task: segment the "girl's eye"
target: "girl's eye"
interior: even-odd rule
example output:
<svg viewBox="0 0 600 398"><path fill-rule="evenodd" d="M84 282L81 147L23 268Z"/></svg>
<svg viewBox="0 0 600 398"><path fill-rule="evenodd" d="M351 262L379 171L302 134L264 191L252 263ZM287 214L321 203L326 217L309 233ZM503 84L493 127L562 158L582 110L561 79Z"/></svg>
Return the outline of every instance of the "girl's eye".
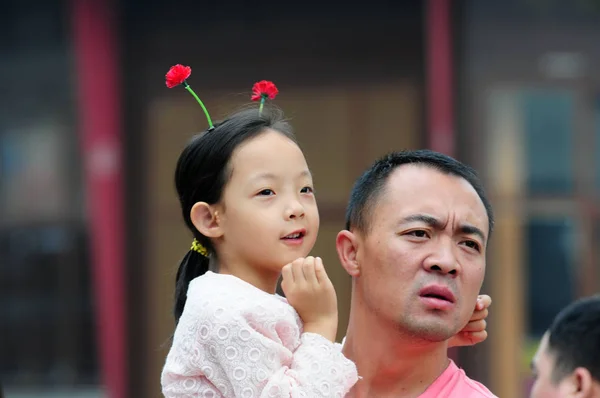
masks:
<svg viewBox="0 0 600 398"><path fill-rule="evenodd" d="M262 189L258 194L258 195L263 196L270 196L275 194L273 190L269 189Z"/></svg>
<svg viewBox="0 0 600 398"><path fill-rule="evenodd" d="M313 188L308 186L303 188L302 187L301 193L313 193Z"/></svg>

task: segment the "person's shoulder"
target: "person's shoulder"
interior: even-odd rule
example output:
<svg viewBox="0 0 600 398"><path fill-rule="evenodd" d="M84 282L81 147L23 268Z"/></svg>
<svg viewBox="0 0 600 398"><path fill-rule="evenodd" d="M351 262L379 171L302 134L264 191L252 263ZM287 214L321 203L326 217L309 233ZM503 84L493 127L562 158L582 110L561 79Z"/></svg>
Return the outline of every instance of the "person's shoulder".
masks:
<svg viewBox="0 0 600 398"><path fill-rule="evenodd" d="M186 306L191 312L213 318L232 321L252 315L252 318L267 316L274 310L289 307L286 301L279 300L275 295L269 294L234 276L209 272L191 281L187 294Z"/></svg>
<svg viewBox="0 0 600 398"><path fill-rule="evenodd" d="M195 278L190 282L187 293L188 299L196 300L208 305L207 301L221 304L234 302L236 301L241 302L243 298L247 298L256 295L258 289L234 276L230 275L216 273L209 271L203 275Z"/></svg>
<svg viewBox="0 0 600 398"><path fill-rule="evenodd" d="M491 392L486 386L479 382L468 377L462 369L460 369L461 375L461 389L463 390L461 393L461 398L499 398Z"/></svg>
<svg viewBox="0 0 600 398"><path fill-rule="evenodd" d="M207 271L205 274L196 277L190 281L188 289L188 296L191 293L203 291L216 291L229 289L234 283L234 280L227 275L215 273L211 271Z"/></svg>

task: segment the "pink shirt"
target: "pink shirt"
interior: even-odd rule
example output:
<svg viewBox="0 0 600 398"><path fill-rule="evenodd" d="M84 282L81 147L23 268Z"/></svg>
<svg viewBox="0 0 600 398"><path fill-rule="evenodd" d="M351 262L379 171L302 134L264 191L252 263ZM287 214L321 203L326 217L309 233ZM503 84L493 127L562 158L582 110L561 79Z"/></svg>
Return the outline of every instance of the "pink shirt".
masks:
<svg viewBox="0 0 600 398"><path fill-rule="evenodd" d="M468 378L463 370L457 367L452 360L448 367L427 389L419 398L497 398L494 394L489 391L485 386L480 383Z"/></svg>

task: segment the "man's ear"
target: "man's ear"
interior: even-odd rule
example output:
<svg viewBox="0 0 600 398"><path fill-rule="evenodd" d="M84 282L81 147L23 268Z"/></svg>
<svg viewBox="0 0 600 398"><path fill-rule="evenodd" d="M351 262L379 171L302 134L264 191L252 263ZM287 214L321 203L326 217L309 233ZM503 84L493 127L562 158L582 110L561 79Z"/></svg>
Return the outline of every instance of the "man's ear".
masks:
<svg viewBox="0 0 600 398"><path fill-rule="evenodd" d="M571 383L573 383L573 397L580 398L593 398L594 386L594 380L589 370L583 367L577 367L569 377L571 379Z"/></svg>
<svg viewBox="0 0 600 398"><path fill-rule="evenodd" d="M359 237L354 233L347 230L341 230L336 237L336 248L340 262L348 274L353 277L357 277L360 276L360 265L358 259L358 251L361 243Z"/></svg>
<svg viewBox="0 0 600 398"><path fill-rule="evenodd" d="M223 234L223 230L218 208L214 205L210 205L205 202L198 202L193 205L190 214L191 220L196 229L203 235L209 238L220 238Z"/></svg>

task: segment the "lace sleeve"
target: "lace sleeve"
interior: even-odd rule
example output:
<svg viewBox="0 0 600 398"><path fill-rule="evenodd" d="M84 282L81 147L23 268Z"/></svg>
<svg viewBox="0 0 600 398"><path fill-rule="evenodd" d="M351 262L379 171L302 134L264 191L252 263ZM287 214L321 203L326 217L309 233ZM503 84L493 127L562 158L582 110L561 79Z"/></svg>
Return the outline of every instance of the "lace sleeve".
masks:
<svg viewBox="0 0 600 398"><path fill-rule="evenodd" d="M219 309L208 311L204 308L193 316L182 316L175 334L173 344L163 371L163 392L166 397L242 397L246 398L321 397L343 397L357 381L356 365L341 354L341 345L332 343L320 335L309 333L302 334L299 343L293 353L274 337L275 322L265 325L256 325L241 314Z"/></svg>

